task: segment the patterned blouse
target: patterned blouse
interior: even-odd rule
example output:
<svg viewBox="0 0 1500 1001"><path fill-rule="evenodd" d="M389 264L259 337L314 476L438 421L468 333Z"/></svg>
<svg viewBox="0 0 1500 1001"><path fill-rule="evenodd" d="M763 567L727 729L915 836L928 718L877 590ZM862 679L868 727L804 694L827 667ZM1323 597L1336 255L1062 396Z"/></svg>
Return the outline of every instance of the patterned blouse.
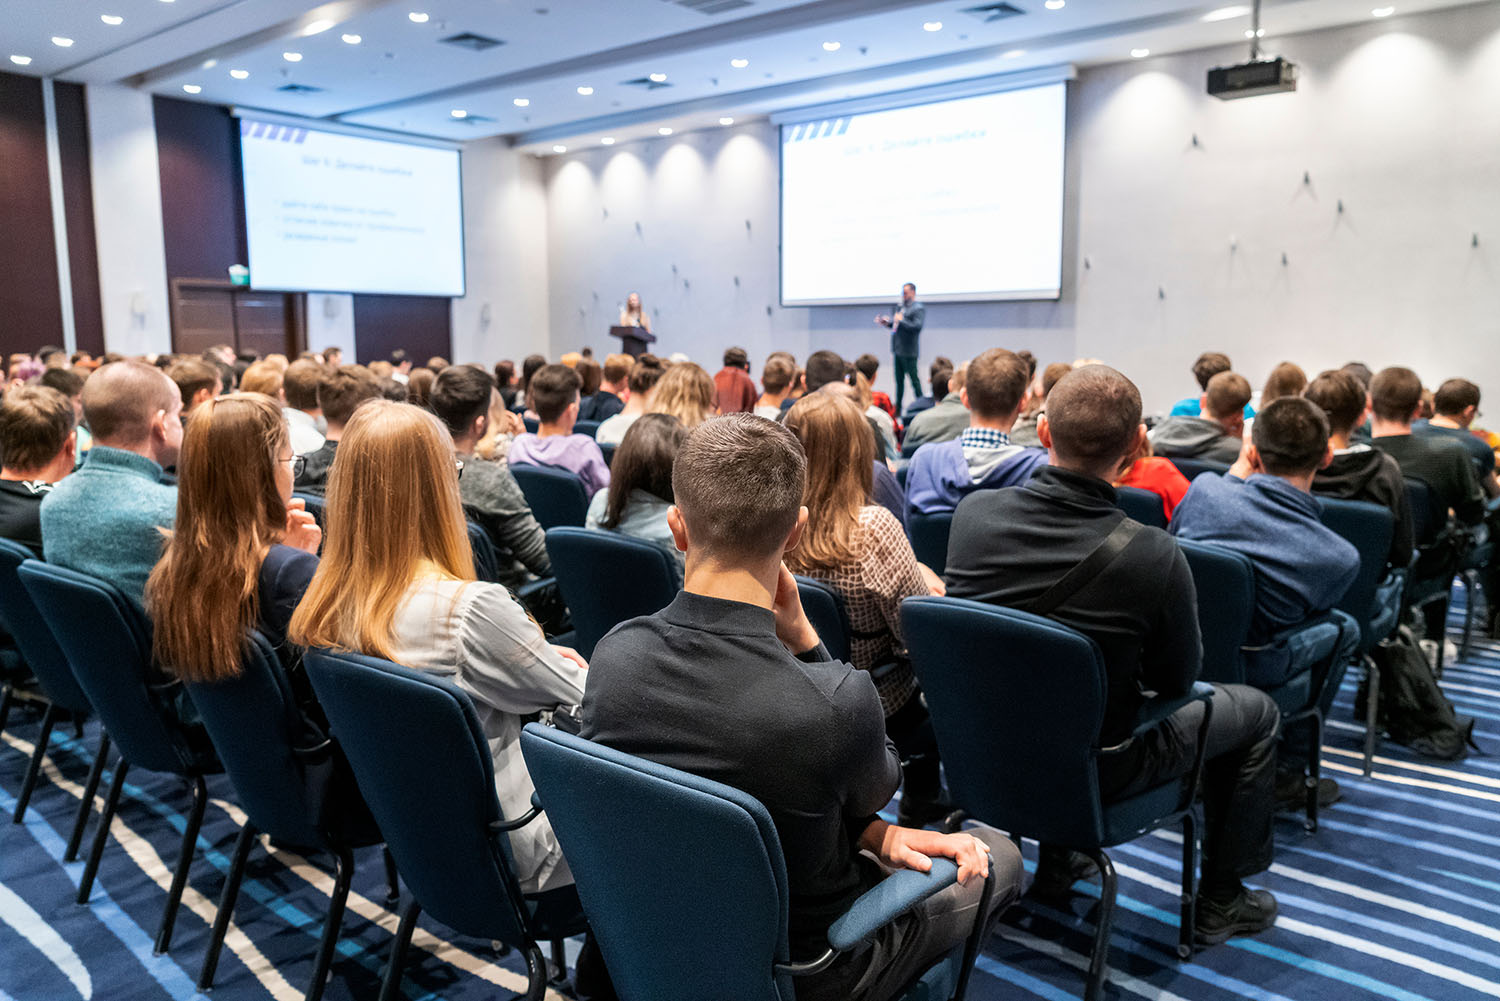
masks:
<svg viewBox="0 0 1500 1001"><path fill-rule="evenodd" d="M900 522L884 507L869 504L861 509L853 544L860 557L856 562L829 569L810 569L799 572L828 584L843 597L850 623L851 662L855 667L866 671L896 662L897 666L878 677L876 683L885 714L889 717L905 704L917 687L900 634L900 603L907 596L922 596L930 593L919 569L918 562Z"/></svg>

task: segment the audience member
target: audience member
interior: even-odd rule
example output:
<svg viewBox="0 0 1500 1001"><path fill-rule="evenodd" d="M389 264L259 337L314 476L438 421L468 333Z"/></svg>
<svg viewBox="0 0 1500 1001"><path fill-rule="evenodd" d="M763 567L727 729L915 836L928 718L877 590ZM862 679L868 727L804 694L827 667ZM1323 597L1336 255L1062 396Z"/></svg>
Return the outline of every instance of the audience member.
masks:
<svg viewBox="0 0 1500 1001"><path fill-rule="evenodd" d="M1057 362L1048 365L1042 372L1029 408L1024 405L1021 415L1011 429L1009 436L1012 443L1029 447L1039 447L1040 443L1036 430L1041 415L1044 411L1046 398L1058 381L1073 368L1069 363Z"/></svg>
<svg viewBox="0 0 1500 1001"><path fill-rule="evenodd" d="M398 382L405 384L409 379L410 373L414 364L405 349L397 348L390 353L389 362L393 369L390 376Z"/></svg>
<svg viewBox="0 0 1500 1001"><path fill-rule="evenodd" d="M585 419L582 415L586 409L592 409L592 401L599 391L602 384L602 368L590 358L580 358L576 365L572 366L579 377L580 383L580 421Z"/></svg>
<svg viewBox="0 0 1500 1001"><path fill-rule="evenodd" d="M1190 458L1230 465L1240 456L1245 418L1243 412L1252 395L1248 380L1236 373L1225 371L1218 373L1208 380L1208 387L1202 397L1202 416L1172 415L1152 429L1149 438L1154 453L1170 458Z"/></svg>
<svg viewBox="0 0 1500 1001"><path fill-rule="evenodd" d="M514 362L510 360L503 360L495 364L494 371L494 377L497 388L502 397L507 408L514 407L518 393L517 376Z"/></svg>
<svg viewBox="0 0 1500 1001"><path fill-rule="evenodd" d="M519 385L519 394L522 402L529 411L531 406L529 396L530 382L535 373L547 364L546 358L539 354L533 354L528 356L523 360L521 377Z"/></svg>
<svg viewBox="0 0 1500 1001"><path fill-rule="evenodd" d="M426 367L418 367L411 370L408 377L406 389L406 401L418 406L428 407L432 387L437 373L433 369Z"/></svg>
<svg viewBox="0 0 1500 1001"><path fill-rule="evenodd" d="M357 408L367 401L381 398L381 386L369 369L358 365L348 365L325 373L318 385L317 400L326 422L325 442L316 450L306 454L303 470L295 479L296 490L319 496L323 495L344 428Z"/></svg>
<svg viewBox="0 0 1500 1001"><path fill-rule="evenodd" d="M1153 455L1150 443L1148 439L1141 443L1138 450L1121 475L1112 482L1115 487L1126 486L1154 493L1161 499L1165 518L1169 523L1177 506L1186 494L1191 484L1171 460Z"/></svg>
<svg viewBox="0 0 1500 1001"><path fill-rule="evenodd" d="M795 583L781 560L798 542L803 529L804 459L795 437L773 422L742 413L710 421L692 433L678 456L673 476L676 505L669 514L676 543L686 554L686 587L666 610L622 624L599 642L584 694L583 737L739 788L765 804L776 826L787 869L790 896L788 937L792 960L806 961L826 952L828 927L858 896L881 881L881 867L927 869L933 856L956 859L961 881L875 933L870 948L842 955L822 972L798 978L799 999L888 999L934 957L956 947L971 931L986 869L995 866L995 890L985 924L1014 899L1020 877L1020 855L1004 836L985 827L950 835L890 826L875 815L899 785L899 760L885 733L877 692L866 674L830 659L801 608Z"/></svg>
<svg viewBox="0 0 1500 1001"><path fill-rule="evenodd" d="M808 358L806 367L801 380L801 392L790 395L781 402L781 411L783 415L803 396L813 393L830 383L844 383L848 367L841 356L836 352L824 349L813 353Z"/></svg>
<svg viewBox="0 0 1500 1001"><path fill-rule="evenodd" d="M322 353L323 364L330 370L335 370L342 366L342 348L331 346L324 349Z"/></svg>
<svg viewBox="0 0 1500 1001"><path fill-rule="evenodd" d="M1471 432L1471 427L1477 415L1481 396L1479 386L1465 379L1456 378L1447 380L1439 386L1433 397L1434 416L1428 420L1413 423L1412 430L1414 434L1429 434L1458 441L1469 454L1486 495L1490 497L1500 496L1500 486L1495 477L1495 454L1484 441Z"/></svg>
<svg viewBox="0 0 1500 1001"><path fill-rule="evenodd" d="M944 356L938 356L929 368L929 381L932 388L933 396L917 397L908 404L902 415L903 423L909 426L911 420L917 413L935 406L936 402L948 395L950 381L954 371L953 362Z"/></svg>
<svg viewBox="0 0 1500 1001"><path fill-rule="evenodd" d="M722 414L754 411L758 397L754 381L750 377L750 363L745 348L731 347L724 352L723 367L714 377L717 411Z"/></svg>
<svg viewBox="0 0 1500 1001"><path fill-rule="evenodd" d="M496 391L492 396L489 412L489 424L484 434L475 445L474 454L478 459L508 464L509 447L515 436L526 431L522 416L508 407L500 393Z"/></svg>
<svg viewBox="0 0 1500 1001"><path fill-rule="evenodd" d="M54 389L67 397L74 411L77 461L81 462L92 445L92 438L88 430L81 425L83 415L82 404L82 391L87 375L92 373L92 368L86 371L57 368L52 368L44 371L38 380L38 385Z"/></svg>
<svg viewBox="0 0 1500 1001"><path fill-rule="evenodd" d="M1200 388L1200 394L1179 400L1171 409L1169 416L1201 416L1202 394L1207 392L1209 382L1216 374L1231 371L1232 365L1228 356L1218 352L1205 352L1196 359L1191 370Z"/></svg>
<svg viewBox="0 0 1500 1001"><path fill-rule="evenodd" d="M665 372L665 367L655 355L643 354L633 363L628 380L629 396L620 412L604 420L596 431L595 439L598 444L619 445L630 425L638 418L652 409L658 384Z"/></svg>
<svg viewBox="0 0 1500 1001"><path fill-rule="evenodd" d="M409 393L408 382L397 379L394 372L377 378L377 382L381 397L387 401L402 403L409 402Z"/></svg>
<svg viewBox="0 0 1500 1001"><path fill-rule="evenodd" d="M876 435L877 450L876 459L882 462L893 461L899 457L899 447L894 422L885 410L875 405L874 399L869 380L857 367L852 374L852 397Z"/></svg>
<svg viewBox="0 0 1500 1001"><path fill-rule="evenodd" d="M1145 437L1139 392L1123 374L1100 364L1070 371L1054 388L1038 431L1051 459L1023 489L975 492L955 512L946 577L949 595L1027 610L1103 546L1124 543L1118 554L1058 602L1048 615L1097 641L1107 670L1106 712L1100 737L1099 788L1105 803L1122 799L1186 774L1193 764L1204 705L1192 703L1140 738L1130 736L1146 691L1170 698L1185 693L1198 676L1202 657L1193 580L1185 558L1167 533L1132 522L1115 506L1114 480ZM1273 856L1274 757L1279 710L1268 695L1248 686L1216 684L1207 738L1202 793L1206 813L1195 936L1203 945L1271 927L1278 909L1270 892L1246 888L1240 880L1269 868ZM1088 868L1083 859L1048 845L1036 876L1040 892L1064 892Z"/></svg>
<svg viewBox="0 0 1500 1001"><path fill-rule="evenodd" d="M872 452L873 460L871 464L872 476L869 498L873 503L885 508L904 526L906 514L905 507L905 494L900 482L892 471L885 458L879 455L879 430L872 419L867 417L866 422L877 444ZM843 382L823 384L816 395L821 396L828 395L847 400L862 411L866 408L857 389Z"/></svg>
<svg viewBox="0 0 1500 1001"><path fill-rule="evenodd" d="M288 425L291 445L294 453L300 455L315 451L324 444L324 436L318 425L324 420L318 404L318 386L326 370L315 361L301 359L289 365L283 378L283 391L286 403L282 412Z"/></svg>
<svg viewBox="0 0 1500 1001"><path fill-rule="evenodd" d="M688 431L714 416L716 394L713 380L702 368L692 362L682 361L674 364L665 371L658 383L648 412L665 413L677 417Z"/></svg>
<svg viewBox="0 0 1500 1001"><path fill-rule="evenodd" d="M884 411L894 424L899 415L890 396L886 393L875 389L877 374L879 370L879 358L874 354L867 352L858 357L854 363L855 370L864 375L870 386L873 405Z"/></svg>
<svg viewBox="0 0 1500 1001"><path fill-rule="evenodd" d="M677 454L688 432L676 418L665 414L645 414L628 429L612 460L610 485L593 496L586 518L586 527L616 532L655 544L671 555L680 587L683 569L683 556L674 543L667 521L667 513L675 499L672 487L672 469Z"/></svg>
<svg viewBox="0 0 1500 1001"><path fill-rule="evenodd" d="M629 354L611 354L606 357L602 370L599 388L580 406L580 420L601 422L621 412L625 406L624 398L628 393L628 379L635 360Z"/></svg>
<svg viewBox="0 0 1500 1001"><path fill-rule="evenodd" d="M480 525L496 549L502 584L515 589L528 580L527 572L543 578L552 572L544 534L506 463L474 460L477 445L488 429L494 392L490 376L478 366L460 365L445 367L434 380L429 407L445 425L451 437L457 461L463 463L463 474L459 479L459 492L467 517Z"/></svg>
<svg viewBox="0 0 1500 1001"><path fill-rule="evenodd" d="M185 421L199 404L222 393L228 383L221 374L219 367L197 358L183 358L168 368L165 373L178 388L181 400L181 417Z"/></svg>
<svg viewBox="0 0 1500 1001"><path fill-rule="evenodd" d="M445 357L434 355L429 358L425 364L425 367L434 374L434 377L451 364Z"/></svg>
<svg viewBox="0 0 1500 1001"><path fill-rule="evenodd" d="M41 503L41 524L45 561L112 582L137 606L142 603L146 579L162 553L163 529L172 527L177 503L177 487L164 480L164 468L176 464L183 433L181 391L162 370L140 362L126 361L103 366L87 379L83 394L84 416L96 439L84 467L56 485Z"/></svg>
<svg viewBox="0 0 1500 1001"><path fill-rule="evenodd" d="M1028 380L1026 365L1015 353L996 347L981 354L966 366L958 392L959 404L969 423L953 440L930 441L912 456L906 479L907 516L953 512L963 498L975 490L1023 485L1048 458L1040 448L1025 448L1013 444L1007 434L1017 418ZM908 438L943 412L948 400L914 420Z"/></svg>
<svg viewBox="0 0 1500 1001"><path fill-rule="evenodd" d="M782 405L790 394L793 380L797 372L795 361L784 352L777 352L770 355L762 369L761 381L763 392L757 401L753 412L758 416L774 420L778 419L782 412Z"/></svg>
<svg viewBox="0 0 1500 1001"><path fill-rule="evenodd" d="M1302 395L1308 384L1307 376L1301 368L1292 362L1285 361L1273 368L1266 381L1260 395L1259 406L1262 408L1277 399Z"/></svg>
<svg viewBox="0 0 1500 1001"><path fill-rule="evenodd" d="M970 415L963 401L963 393L969 362L963 362L947 377L945 394L935 406L919 412L908 420L902 448L904 456L910 457L923 445L949 441L959 438L969 425ZM939 371L933 377L934 392L941 384Z"/></svg>
<svg viewBox="0 0 1500 1001"><path fill-rule="evenodd" d="M610 472L594 439L573 432L578 413L580 380L576 371L564 365L548 365L537 371L530 383L530 398L540 421L537 433L518 434L511 444L507 458L510 465L527 464L560 468L578 475L590 495L610 484Z"/></svg>
<svg viewBox="0 0 1500 1001"><path fill-rule="evenodd" d="M247 368L240 381L240 392L255 393L268 397L280 407L285 405L284 382L284 369L267 360L255 363Z"/></svg>
<svg viewBox="0 0 1500 1001"><path fill-rule="evenodd" d="M56 483L73 471L75 463L76 437L76 416L72 403L61 393L47 386L20 386L6 393L0 404L0 453L4 459L0 471L0 536L25 545L40 559L43 553L40 505Z"/></svg>

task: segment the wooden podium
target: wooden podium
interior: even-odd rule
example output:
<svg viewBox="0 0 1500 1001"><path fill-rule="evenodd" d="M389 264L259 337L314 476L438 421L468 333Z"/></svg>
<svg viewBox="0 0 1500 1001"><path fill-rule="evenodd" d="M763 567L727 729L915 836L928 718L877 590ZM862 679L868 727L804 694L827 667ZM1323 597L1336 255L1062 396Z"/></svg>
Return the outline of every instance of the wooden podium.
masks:
<svg viewBox="0 0 1500 1001"><path fill-rule="evenodd" d="M610 327L609 334L620 339L623 352L633 357L639 357L647 351L648 346L656 340L654 336L643 328L635 326L617 326Z"/></svg>

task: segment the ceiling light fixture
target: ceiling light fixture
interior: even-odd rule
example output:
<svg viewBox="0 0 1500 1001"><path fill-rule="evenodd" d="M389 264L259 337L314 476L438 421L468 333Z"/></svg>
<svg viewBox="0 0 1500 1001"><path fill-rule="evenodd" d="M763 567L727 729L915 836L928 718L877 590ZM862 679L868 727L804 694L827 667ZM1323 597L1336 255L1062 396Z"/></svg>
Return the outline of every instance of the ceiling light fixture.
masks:
<svg viewBox="0 0 1500 1001"><path fill-rule="evenodd" d="M202 89L200 85L192 84L185 84L182 89L187 93L191 95L195 95L200 93Z"/></svg>
<svg viewBox="0 0 1500 1001"><path fill-rule="evenodd" d="M667 79L667 74L659 72L655 72L648 75L649 81L655 83L664 83Z"/></svg>
<svg viewBox="0 0 1500 1001"><path fill-rule="evenodd" d="M663 126L658 129L658 134L662 136L669 136L673 134L673 128Z"/></svg>
<svg viewBox="0 0 1500 1001"><path fill-rule="evenodd" d="M1002 53L1001 58L1009 59L1018 58L1026 54L1026 50L1017 48Z"/></svg>
<svg viewBox="0 0 1500 1001"><path fill-rule="evenodd" d="M1147 48L1133 48L1130 52L1131 58L1144 58L1150 55L1150 50Z"/></svg>
<svg viewBox="0 0 1500 1001"><path fill-rule="evenodd" d="M733 68L740 69L746 68L749 64L749 60L744 58L735 58L730 61L730 64Z"/></svg>
<svg viewBox="0 0 1500 1001"><path fill-rule="evenodd" d="M249 72L243 69L233 69L229 71L229 75L234 79L239 80L243 80L248 78Z"/></svg>
<svg viewBox="0 0 1500 1001"><path fill-rule="evenodd" d="M1064 8L1067 0L1046 0L1044 6L1049 10L1058 10Z"/></svg>
<svg viewBox="0 0 1500 1001"><path fill-rule="evenodd" d="M923 23L923 30L927 32L937 32L941 30L943 26L942 21L929 21Z"/></svg>
<svg viewBox="0 0 1500 1001"><path fill-rule="evenodd" d="M529 99L523 97L519 97L513 100L514 107L523 108L528 107L530 102Z"/></svg>
<svg viewBox="0 0 1500 1001"><path fill-rule="evenodd" d="M469 113L463 109L454 109L450 111L450 116L455 119L466 119Z"/></svg>
<svg viewBox="0 0 1500 1001"><path fill-rule="evenodd" d="M823 49L828 52L833 52L839 50L841 46L841 43L837 41L826 41L821 44Z"/></svg>
<svg viewBox="0 0 1500 1001"><path fill-rule="evenodd" d="M417 11L413 11L408 14L409 20L417 24L426 23L429 19L429 15L425 12Z"/></svg>
<svg viewBox="0 0 1500 1001"><path fill-rule="evenodd" d="M594 92L594 88L590 86L579 86L577 89L577 93L581 96L591 96Z"/></svg>
<svg viewBox="0 0 1500 1001"><path fill-rule="evenodd" d="M99 19L105 24L112 26L117 26L123 23L123 17L118 15L102 14Z"/></svg>
<svg viewBox="0 0 1500 1001"><path fill-rule="evenodd" d="M615 139L612 137L602 137L600 140L601 145L608 146L615 144Z"/></svg>
<svg viewBox="0 0 1500 1001"><path fill-rule="evenodd" d="M1248 14L1252 11L1248 6L1237 5L1216 9L1206 14L1200 19L1204 22L1210 23L1237 18Z"/></svg>
<svg viewBox="0 0 1500 1001"><path fill-rule="evenodd" d="M304 27L301 33L304 36L311 36L319 34L326 31L334 26L335 21L327 19L318 19L311 22Z"/></svg>
<svg viewBox="0 0 1500 1001"><path fill-rule="evenodd" d="M1387 17L1395 12L1394 6L1384 6L1372 9L1371 15L1376 18L1382 18Z"/></svg>
<svg viewBox="0 0 1500 1001"><path fill-rule="evenodd" d="M1261 28L1262 29L1248 29L1244 32L1244 36L1248 39L1255 38L1264 37L1265 33L1265 29Z"/></svg>
<svg viewBox="0 0 1500 1001"><path fill-rule="evenodd" d="M216 67L218 63L217 59L211 59L206 60L200 64L200 68L207 70Z"/></svg>
<svg viewBox="0 0 1500 1001"><path fill-rule="evenodd" d="M9 58L12 63L22 66L27 66L32 62L32 58L28 56L17 54L12 54Z"/></svg>
<svg viewBox="0 0 1500 1001"><path fill-rule="evenodd" d="M51 41L55 46L67 48L74 44L74 40L70 38L59 36L52 36Z"/></svg>
<svg viewBox="0 0 1500 1001"><path fill-rule="evenodd" d="M341 40L345 43L351 45L359 45L362 41L362 36L358 34L350 33L341 34Z"/></svg>
<svg viewBox="0 0 1500 1001"><path fill-rule="evenodd" d="M559 144L552 147L553 152L557 154L562 154L567 152L567 146Z"/></svg>
<svg viewBox="0 0 1500 1001"><path fill-rule="evenodd" d="M734 118L729 116L719 117L718 121L721 126L729 126L734 124Z"/></svg>
<svg viewBox="0 0 1500 1001"><path fill-rule="evenodd" d="M301 61L303 57L301 53L292 51L283 52L283 59L288 62L296 63Z"/></svg>

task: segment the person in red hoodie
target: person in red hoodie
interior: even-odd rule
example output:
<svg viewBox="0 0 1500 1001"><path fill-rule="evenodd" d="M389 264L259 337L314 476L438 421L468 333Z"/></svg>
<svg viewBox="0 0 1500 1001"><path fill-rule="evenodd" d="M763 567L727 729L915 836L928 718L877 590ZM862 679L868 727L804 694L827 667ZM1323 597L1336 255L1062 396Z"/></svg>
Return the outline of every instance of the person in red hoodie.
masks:
<svg viewBox="0 0 1500 1001"><path fill-rule="evenodd" d="M1166 518L1170 521L1177 506L1189 489L1190 483L1169 459L1152 455L1149 441L1142 443L1141 450L1122 478L1114 482L1115 486L1127 486L1155 493L1161 498Z"/></svg>
<svg viewBox="0 0 1500 1001"><path fill-rule="evenodd" d="M746 350L739 347L731 347L725 351L723 358L724 367L714 377L718 411L722 414L745 412L754 412L759 393L749 374L750 364Z"/></svg>

